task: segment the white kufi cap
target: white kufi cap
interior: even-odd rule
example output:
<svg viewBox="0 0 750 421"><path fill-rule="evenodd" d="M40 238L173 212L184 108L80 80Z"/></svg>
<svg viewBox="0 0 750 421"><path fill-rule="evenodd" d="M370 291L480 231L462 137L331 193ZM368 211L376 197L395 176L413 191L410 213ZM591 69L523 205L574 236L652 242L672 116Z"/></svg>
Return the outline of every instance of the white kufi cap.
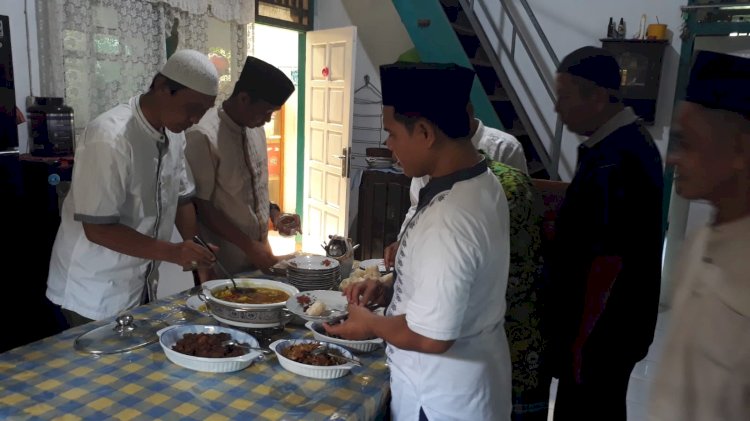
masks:
<svg viewBox="0 0 750 421"><path fill-rule="evenodd" d="M214 65L209 59L207 55L195 50L183 49L175 52L167 61L160 72L162 75L191 89L204 94L212 96L216 96L218 92L219 77Z"/></svg>

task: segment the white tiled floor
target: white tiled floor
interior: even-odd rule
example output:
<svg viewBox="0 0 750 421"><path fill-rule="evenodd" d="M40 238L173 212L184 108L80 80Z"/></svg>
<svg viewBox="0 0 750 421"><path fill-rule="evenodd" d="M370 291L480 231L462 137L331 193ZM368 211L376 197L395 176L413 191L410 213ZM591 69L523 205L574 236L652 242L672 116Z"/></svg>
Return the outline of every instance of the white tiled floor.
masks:
<svg viewBox="0 0 750 421"><path fill-rule="evenodd" d="M636 365L631 375L627 396L627 401L628 421L643 421L647 420L647 407L649 396L650 388L656 374L656 368L663 348L668 320L670 315L670 311L660 311L657 321L654 340L649 350L647 357ZM551 384L549 421L553 420L554 401L557 385L556 379Z"/></svg>

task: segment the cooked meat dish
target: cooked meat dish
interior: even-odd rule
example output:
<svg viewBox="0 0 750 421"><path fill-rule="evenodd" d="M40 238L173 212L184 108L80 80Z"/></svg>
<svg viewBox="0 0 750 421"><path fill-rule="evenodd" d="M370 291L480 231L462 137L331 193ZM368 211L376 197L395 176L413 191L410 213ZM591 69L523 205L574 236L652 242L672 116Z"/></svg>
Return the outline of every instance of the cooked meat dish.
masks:
<svg viewBox="0 0 750 421"><path fill-rule="evenodd" d="M317 366L330 366L343 364L345 361L337 359L325 354L313 355L312 351L318 348L320 344L312 343L305 344L300 344L292 345L282 351L282 355L287 358L300 363ZM341 355L337 350L329 348L328 353L335 355Z"/></svg>
<svg viewBox="0 0 750 421"><path fill-rule="evenodd" d="M198 333L187 333L171 348L175 351L192 356L214 358L223 358L240 356L246 354L248 350L232 345L222 345L222 342L233 339L230 334L221 332L216 334Z"/></svg>

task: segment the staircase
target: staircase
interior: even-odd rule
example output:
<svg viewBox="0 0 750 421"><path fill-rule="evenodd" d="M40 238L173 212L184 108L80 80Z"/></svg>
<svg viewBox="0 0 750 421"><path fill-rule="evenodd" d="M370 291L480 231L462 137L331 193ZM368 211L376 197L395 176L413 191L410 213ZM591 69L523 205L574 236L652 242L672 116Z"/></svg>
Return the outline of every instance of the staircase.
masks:
<svg viewBox="0 0 750 421"><path fill-rule="evenodd" d="M497 127L515 136L523 145L527 160L529 173L534 178L559 180L558 167L563 125L554 112L554 71L559 63L526 0L413 0L409 1L393 0L418 51L425 61L450 61L473 67L477 75L483 100L478 102L476 92L472 92L472 100L480 118L488 125ZM428 9L436 2L447 19L447 27L441 30L442 19L430 19L429 25L434 27L431 38L421 33L430 13ZM451 42L442 39L437 49L435 38L438 31L452 31L460 46L463 57L459 57L447 47ZM531 62L537 74L525 74L519 67L518 60ZM496 118L489 121L481 113L492 112ZM404 3L420 3L409 8ZM414 19L422 23L416 26L412 25ZM548 121L550 115L554 115L554 121ZM540 43L544 49L536 48ZM482 109L485 103L489 109Z"/></svg>

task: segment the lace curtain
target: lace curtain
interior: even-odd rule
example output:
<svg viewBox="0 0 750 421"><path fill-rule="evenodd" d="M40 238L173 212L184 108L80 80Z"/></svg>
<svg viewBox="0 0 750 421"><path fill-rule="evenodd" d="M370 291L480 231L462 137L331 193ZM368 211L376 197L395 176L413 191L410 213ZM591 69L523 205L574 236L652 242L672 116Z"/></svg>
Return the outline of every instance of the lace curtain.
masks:
<svg viewBox="0 0 750 421"><path fill-rule="evenodd" d="M191 5L201 4L204 0L37 0L40 53L41 96L61 96L74 109L76 127L81 129L93 118L119 103L126 102L129 98L147 90L153 77L167 59L166 41L177 22L177 49L189 48L207 52L207 13L194 13L179 6L179 2ZM245 26L233 23L232 60L232 80L236 80L234 73L239 67L233 62L245 57L245 37L236 35L243 33Z"/></svg>

